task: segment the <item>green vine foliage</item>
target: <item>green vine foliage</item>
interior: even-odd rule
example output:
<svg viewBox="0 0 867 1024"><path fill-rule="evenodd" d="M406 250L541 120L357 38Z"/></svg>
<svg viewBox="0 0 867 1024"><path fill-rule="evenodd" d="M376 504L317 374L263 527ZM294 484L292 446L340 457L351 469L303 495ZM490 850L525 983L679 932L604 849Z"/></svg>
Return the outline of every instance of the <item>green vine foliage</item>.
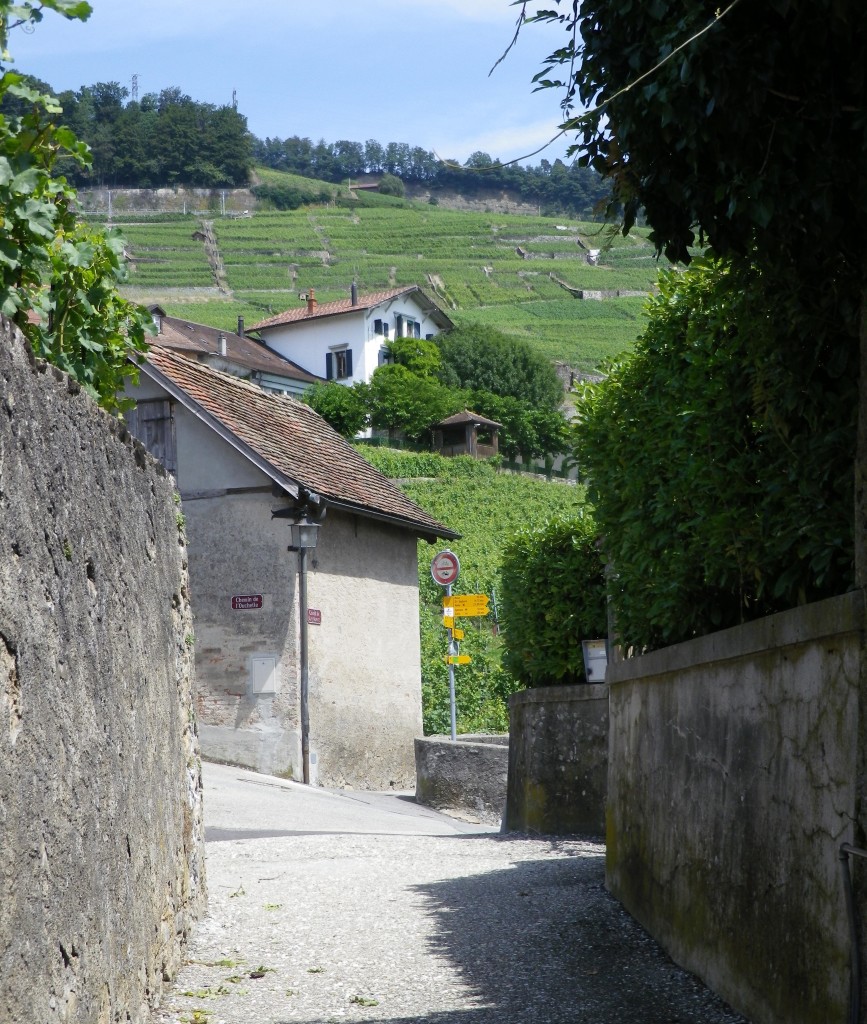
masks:
<svg viewBox="0 0 867 1024"><path fill-rule="evenodd" d="M788 297L776 281L769 289L766 270L697 259L686 273L662 273L659 294L649 302L649 323L633 354L611 365L606 381L585 386L578 410L577 454L589 486L610 567L610 593L619 638L628 647L647 650L845 591L853 582L853 468L857 375L851 371L851 351L836 345L827 332L811 332L796 293Z"/></svg>
<svg viewBox="0 0 867 1024"><path fill-rule="evenodd" d="M508 696L522 684L503 664L504 640L495 613L502 595L501 566L505 544L529 524L540 523L560 514L573 518L585 504L583 487L499 472L495 463L464 457L447 458L433 453L414 453L359 445L359 451L385 475L400 480L402 489L417 503L442 522L461 533L461 538L448 545L458 556L462 567L454 593L486 593L491 599L491 614L484 618L459 620L465 631L460 653L472 656L472 664L456 668L457 731L462 732L500 732L508 730ZM450 726L448 671L445 661L447 636L442 623L442 598L446 592L431 578L430 565L437 548L425 542L419 542L419 574L423 715L425 734L448 733Z"/></svg>
<svg viewBox="0 0 867 1024"><path fill-rule="evenodd" d="M22 76L6 70L0 78L0 98L15 97L20 114L0 117L0 216L3 220L0 241L0 311L18 325L37 354L70 373L103 406L113 411L124 405L116 397L126 377L137 377L136 357L147 349L145 337L152 327L147 312L120 297L116 286L125 279L122 239L115 235L106 236L77 224L74 210L76 193L55 170L62 157L86 165L90 151L67 129L55 123L61 112L56 100L25 85ZM22 22L40 20L43 6L70 17L85 18L91 9L85 4L54 0L34 7L0 3L0 16L4 29L4 59L10 59L5 45L10 16Z"/></svg>
<svg viewBox="0 0 867 1024"><path fill-rule="evenodd" d="M589 512L582 509L570 516L559 515L520 532L505 546L502 563L501 612L505 638L504 667L526 687L561 685L586 682L581 641L608 637L604 570L595 524Z"/></svg>

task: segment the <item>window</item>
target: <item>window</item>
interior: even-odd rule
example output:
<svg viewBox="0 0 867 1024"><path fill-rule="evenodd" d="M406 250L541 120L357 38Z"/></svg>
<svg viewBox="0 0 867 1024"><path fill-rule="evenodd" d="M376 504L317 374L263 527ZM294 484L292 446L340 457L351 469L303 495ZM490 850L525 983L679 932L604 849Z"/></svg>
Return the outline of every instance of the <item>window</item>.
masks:
<svg viewBox="0 0 867 1024"><path fill-rule="evenodd" d="M386 347L380 347L378 354L378 366L387 365L391 363L391 359L389 351Z"/></svg>
<svg viewBox="0 0 867 1024"><path fill-rule="evenodd" d="M352 351L347 348L326 352L326 379L331 380L343 380L352 377Z"/></svg>
<svg viewBox="0 0 867 1024"><path fill-rule="evenodd" d="M384 332L383 327L383 323L382 319L374 319L374 335L383 335Z"/></svg>

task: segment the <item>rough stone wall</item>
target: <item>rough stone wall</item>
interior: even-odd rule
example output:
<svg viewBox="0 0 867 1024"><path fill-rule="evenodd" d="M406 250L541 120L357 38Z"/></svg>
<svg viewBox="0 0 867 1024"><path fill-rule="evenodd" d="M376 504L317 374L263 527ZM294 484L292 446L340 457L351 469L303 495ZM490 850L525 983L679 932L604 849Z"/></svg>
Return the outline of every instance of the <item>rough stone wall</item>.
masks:
<svg viewBox="0 0 867 1024"><path fill-rule="evenodd" d="M192 632L186 585L186 547L173 498L173 483L116 420L106 415L64 374L35 362L18 332L4 319L0 324L0 832L0 1020L17 1024L106 1024L143 1022L181 961L183 944L205 900L200 768L191 706Z"/></svg>
<svg viewBox="0 0 867 1024"><path fill-rule="evenodd" d="M505 824L508 830L564 835L585 833L600 835L604 832L608 763L608 688L606 684L538 688L517 692L510 697L510 736L507 801Z"/></svg>
<svg viewBox="0 0 867 1024"><path fill-rule="evenodd" d="M456 816L496 824L501 823L505 805L508 758L508 736L461 735L454 743L450 738L435 736L415 739L416 783L416 799L419 803L449 812Z"/></svg>
<svg viewBox="0 0 867 1024"><path fill-rule="evenodd" d="M697 974L755 1024L825 1024L846 1019L850 946L838 855L840 844L854 839L862 597L856 592L608 666L611 725L606 871L608 888L683 966Z"/></svg>

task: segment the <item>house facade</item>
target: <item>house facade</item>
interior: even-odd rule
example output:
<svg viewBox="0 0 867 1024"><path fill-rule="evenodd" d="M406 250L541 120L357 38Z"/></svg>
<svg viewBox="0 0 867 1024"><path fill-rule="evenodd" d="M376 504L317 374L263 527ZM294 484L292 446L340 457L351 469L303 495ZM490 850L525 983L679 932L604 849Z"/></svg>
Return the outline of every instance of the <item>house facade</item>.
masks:
<svg viewBox="0 0 867 1024"><path fill-rule="evenodd" d="M138 404L129 417L130 428L175 473L188 540L191 599L195 623L196 701L201 748L206 757L286 777L301 778L299 563L286 519L272 517L314 495L325 513L307 573L310 782L331 786L381 789L413 787L414 778L413 738L422 732L418 608L417 538L448 540L456 536L404 496L308 407L158 347L141 367L140 383L128 391Z"/></svg>
<svg viewBox="0 0 867 1024"><path fill-rule="evenodd" d="M369 381L375 369L386 361L386 346L389 341L402 337L430 338L453 327L452 320L417 286L402 287L360 296L353 287L348 299L318 304L312 289L305 306L283 312L251 326L248 332L257 334L266 346L313 374L348 385Z"/></svg>

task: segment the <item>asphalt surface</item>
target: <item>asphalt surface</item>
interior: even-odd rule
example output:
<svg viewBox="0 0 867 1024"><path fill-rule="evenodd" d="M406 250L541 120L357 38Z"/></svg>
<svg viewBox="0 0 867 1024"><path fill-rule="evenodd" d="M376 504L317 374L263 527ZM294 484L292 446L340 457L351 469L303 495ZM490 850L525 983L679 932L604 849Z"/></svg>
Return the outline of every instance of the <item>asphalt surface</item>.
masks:
<svg viewBox="0 0 867 1024"><path fill-rule="evenodd" d="M410 795L319 790L234 768L204 765L209 914L199 925L185 966L151 1024L275 1024L368 1021L419 1024L748 1024L691 976L678 968L604 890L604 847L595 842L506 834L443 815L415 804Z"/></svg>

